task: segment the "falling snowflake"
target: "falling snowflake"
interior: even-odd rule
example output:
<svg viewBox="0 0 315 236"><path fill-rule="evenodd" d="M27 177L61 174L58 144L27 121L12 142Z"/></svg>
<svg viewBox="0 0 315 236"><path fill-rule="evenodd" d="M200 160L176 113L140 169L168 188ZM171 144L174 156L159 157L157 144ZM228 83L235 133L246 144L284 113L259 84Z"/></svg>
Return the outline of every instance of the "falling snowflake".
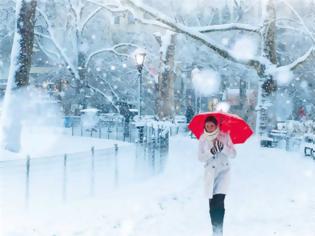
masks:
<svg viewBox="0 0 315 236"><path fill-rule="evenodd" d="M225 37L224 39L223 37L221 41L224 46L227 46L229 43L229 39Z"/></svg>
<svg viewBox="0 0 315 236"><path fill-rule="evenodd" d="M216 111L227 112L228 112L230 108L230 104L227 102L221 102L219 103L218 103L216 107Z"/></svg>
<svg viewBox="0 0 315 236"><path fill-rule="evenodd" d="M307 89L308 85L309 84L305 81L302 81L300 85L301 88L303 89Z"/></svg>
<svg viewBox="0 0 315 236"><path fill-rule="evenodd" d="M241 60L249 60L253 58L257 55L258 45L256 41L252 38L248 37L243 37L238 40L235 43L232 47L231 51L233 56Z"/></svg>
<svg viewBox="0 0 315 236"><path fill-rule="evenodd" d="M279 85L287 85L291 82L294 77L294 75L292 71L286 68L282 68L282 69L277 70L275 74L274 73L274 77ZM294 86L292 82L291 86Z"/></svg>
<svg viewBox="0 0 315 236"><path fill-rule="evenodd" d="M200 71L199 69L194 69L192 72L192 82L195 89L198 92L203 96L206 96L214 94L218 92L219 91L220 83L221 79L219 74L216 72L212 70L204 70Z"/></svg>

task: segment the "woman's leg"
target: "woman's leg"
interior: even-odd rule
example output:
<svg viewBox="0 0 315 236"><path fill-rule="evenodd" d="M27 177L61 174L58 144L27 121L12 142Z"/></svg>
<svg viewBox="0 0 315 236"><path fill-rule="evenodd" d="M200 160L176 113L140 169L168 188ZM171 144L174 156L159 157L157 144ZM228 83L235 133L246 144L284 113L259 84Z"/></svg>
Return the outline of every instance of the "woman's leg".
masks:
<svg viewBox="0 0 315 236"><path fill-rule="evenodd" d="M212 199L209 199L210 214L212 226L213 228L213 234L216 236L223 235L223 225L225 210L224 204L225 194L215 194Z"/></svg>

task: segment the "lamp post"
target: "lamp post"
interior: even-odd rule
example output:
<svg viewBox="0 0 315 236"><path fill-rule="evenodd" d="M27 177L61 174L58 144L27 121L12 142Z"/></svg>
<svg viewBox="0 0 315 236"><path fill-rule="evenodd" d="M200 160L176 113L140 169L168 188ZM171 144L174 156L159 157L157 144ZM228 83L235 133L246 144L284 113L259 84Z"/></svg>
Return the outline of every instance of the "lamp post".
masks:
<svg viewBox="0 0 315 236"><path fill-rule="evenodd" d="M135 54L136 64L137 64L138 76L138 89L139 93L138 102L138 107L139 117L140 119L142 114L141 112L142 94L142 72L145 58L146 54L145 52L139 52Z"/></svg>
<svg viewBox="0 0 315 236"><path fill-rule="evenodd" d="M141 121L141 115L142 115L141 111L142 93L142 72L145 58L146 54L144 51L137 50L137 51L135 54L135 58L137 66L138 74L138 88L139 92L138 101L138 111L139 121ZM139 133L139 142L142 143L143 143L143 133L144 129L143 125L138 127Z"/></svg>

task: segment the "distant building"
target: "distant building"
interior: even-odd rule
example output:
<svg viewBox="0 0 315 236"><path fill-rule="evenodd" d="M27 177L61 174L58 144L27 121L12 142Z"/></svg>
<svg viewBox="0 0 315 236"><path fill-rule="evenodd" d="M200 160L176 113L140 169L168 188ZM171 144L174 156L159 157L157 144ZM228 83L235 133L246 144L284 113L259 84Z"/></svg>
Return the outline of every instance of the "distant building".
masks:
<svg viewBox="0 0 315 236"><path fill-rule="evenodd" d="M112 39L114 44L116 43L120 43L122 35L129 36L127 37L131 38L135 35L137 35L145 30L146 34L152 34L156 32L162 32L162 33L166 30L162 28L157 26L151 25L142 24L141 22L137 21L133 15L130 11L124 11L120 12L115 12L110 14L112 14L111 23L108 27L108 31ZM144 13L142 16L143 19L151 19Z"/></svg>
<svg viewBox="0 0 315 236"><path fill-rule="evenodd" d="M238 88L227 88L224 93L225 100L232 106L230 107L234 107L234 109L240 109L241 103L241 98L240 89ZM255 101L255 97L256 91L253 89L247 89L245 98L246 98L245 104L247 104L253 102L254 99Z"/></svg>

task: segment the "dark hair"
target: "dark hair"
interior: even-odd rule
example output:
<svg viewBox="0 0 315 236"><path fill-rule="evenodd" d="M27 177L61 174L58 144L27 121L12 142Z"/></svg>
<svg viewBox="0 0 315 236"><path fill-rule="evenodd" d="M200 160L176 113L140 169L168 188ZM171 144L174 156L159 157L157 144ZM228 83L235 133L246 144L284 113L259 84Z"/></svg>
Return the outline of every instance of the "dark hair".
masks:
<svg viewBox="0 0 315 236"><path fill-rule="evenodd" d="M207 122L211 122L214 123L217 127L218 123L217 119L213 116L208 116L205 120L205 125Z"/></svg>

